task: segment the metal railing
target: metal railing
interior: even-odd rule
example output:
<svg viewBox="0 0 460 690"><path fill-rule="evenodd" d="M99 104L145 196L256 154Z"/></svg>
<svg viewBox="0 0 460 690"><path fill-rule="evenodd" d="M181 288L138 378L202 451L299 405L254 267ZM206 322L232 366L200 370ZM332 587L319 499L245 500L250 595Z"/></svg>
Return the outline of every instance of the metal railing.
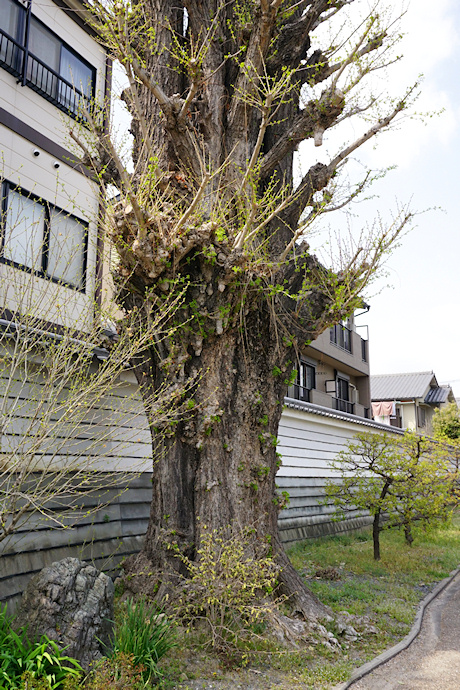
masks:
<svg viewBox="0 0 460 690"><path fill-rule="evenodd" d="M346 412L352 414L354 414L354 403L338 398L334 398L334 408L339 411Z"/></svg>
<svg viewBox="0 0 460 690"><path fill-rule="evenodd" d="M352 352L351 339L351 330L341 324L337 324L330 329L330 342L347 351L351 353Z"/></svg>
<svg viewBox="0 0 460 690"><path fill-rule="evenodd" d="M85 121L82 111L83 107L89 110L91 99L47 65L29 52L25 60L26 49L7 35L0 28L0 65L54 105L73 118Z"/></svg>
<svg viewBox="0 0 460 690"><path fill-rule="evenodd" d="M310 389L304 387L296 383L292 385L292 390L294 399L301 400L306 402L310 402Z"/></svg>
<svg viewBox="0 0 460 690"><path fill-rule="evenodd" d="M24 48L8 36L0 29L0 62L1 66L16 77L21 77L23 73L24 52Z"/></svg>

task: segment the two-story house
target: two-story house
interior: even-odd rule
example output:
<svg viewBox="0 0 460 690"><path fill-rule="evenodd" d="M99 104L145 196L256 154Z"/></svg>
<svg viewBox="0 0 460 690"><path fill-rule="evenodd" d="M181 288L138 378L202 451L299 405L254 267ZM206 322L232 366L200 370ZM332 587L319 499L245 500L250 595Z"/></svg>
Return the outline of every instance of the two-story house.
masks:
<svg viewBox="0 0 460 690"><path fill-rule="evenodd" d="M372 410L374 419L384 424L414 431L420 434L432 434L432 418L436 409L444 407L455 400L451 385L439 385L433 371L382 375L374 375L371 378Z"/></svg>

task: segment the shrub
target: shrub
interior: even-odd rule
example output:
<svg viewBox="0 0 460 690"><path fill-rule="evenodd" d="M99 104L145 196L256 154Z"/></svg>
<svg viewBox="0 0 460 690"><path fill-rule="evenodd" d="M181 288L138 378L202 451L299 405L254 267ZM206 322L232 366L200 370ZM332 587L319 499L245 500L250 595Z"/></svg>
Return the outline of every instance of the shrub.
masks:
<svg viewBox="0 0 460 690"><path fill-rule="evenodd" d="M85 690L139 690L145 688L145 683L143 677L144 667L135 663L133 655L118 652L111 659L105 659L94 669L85 685Z"/></svg>
<svg viewBox="0 0 460 690"><path fill-rule="evenodd" d="M255 543L254 531L248 529L232 536L230 527L223 530L213 530L208 533L204 527L200 545L196 553L196 560L192 561L183 554L176 553L188 569L188 577L184 583L183 594L176 606L176 613L182 619L192 624L203 621L210 636L209 643L219 650L227 652L235 650L241 640L247 636L251 629L263 622L265 617L272 609L272 604L267 601L267 595L272 594L277 584L277 578L280 568L270 555L257 553L268 548Z"/></svg>

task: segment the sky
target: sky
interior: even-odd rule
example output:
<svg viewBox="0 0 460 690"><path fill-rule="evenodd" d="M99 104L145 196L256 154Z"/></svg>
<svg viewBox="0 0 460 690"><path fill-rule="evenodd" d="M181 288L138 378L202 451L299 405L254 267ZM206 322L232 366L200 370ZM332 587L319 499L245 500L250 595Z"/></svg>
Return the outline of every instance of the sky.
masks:
<svg viewBox="0 0 460 690"><path fill-rule="evenodd" d="M366 296L371 310L356 320L359 325L368 326L371 375L433 370L439 383L451 383L455 396L460 397L460 163L460 4L457 0L412 0L402 21L404 36L401 43L402 60L391 68L386 88L395 98L423 72L424 77L421 96L415 108L421 112L445 110L441 115L419 120L405 119L398 130L379 135L376 146L368 144L359 151L359 161L374 168L396 165L371 191L379 197L355 206L353 224L361 226L377 214L387 220L398 204L410 203L411 210L418 211L413 228L403 239L386 264L387 274L374 283ZM346 225L345 214L336 213L327 218L334 230ZM311 242L320 252L324 234Z"/></svg>

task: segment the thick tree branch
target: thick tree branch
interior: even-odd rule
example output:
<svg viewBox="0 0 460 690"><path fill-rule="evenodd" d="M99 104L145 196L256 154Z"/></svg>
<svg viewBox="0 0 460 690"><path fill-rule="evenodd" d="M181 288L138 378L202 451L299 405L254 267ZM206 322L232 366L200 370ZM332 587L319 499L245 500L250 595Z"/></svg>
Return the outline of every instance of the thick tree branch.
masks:
<svg viewBox="0 0 460 690"><path fill-rule="evenodd" d="M313 197L315 193L325 188L331 178L339 166L342 165L348 156L384 129L387 128L397 115L405 109L407 105L407 100L417 87L416 83L407 93L404 99L400 100L392 111L386 117L381 119L363 135L357 139L333 158L328 165L319 163L311 167L302 180L296 191L296 196L295 200L288 210L287 213L290 223L297 223L304 209L308 206L313 204Z"/></svg>
<svg viewBox="0 0 460 690"><path fill-rule="evenodd" d="M267 0L260 0L260 8L255 21L255 26L251 34L245 60L239 71L238 78L235 85L235 93L249 95L253 93L257 87L262 74L275 23L279 5L278 0L269 4ZM228 119L230 126L244 122L243 114L247 104L240 97L233 97L231 104Z"/></svg>
<svg viewBox="0 0 460 690"><path fill-rule="evenodd" d="M132 67L135 74L140 80L151 92L154 95L167 119L171 117L172 113L172 105L171 101L164 92L157 81L151 78L147 71L141 67L137 59L132 59Z"/></svg>
<svg viewBox="0 0 460 690"><path fill-rule="evenodd" d="M260 179L265 179L285 157L297 147L299 143L324 131L333 125L342 112L345 106L343 95L340 91L331 92L327 89L318 100L312 101L298 114L289 130L284 133L266 155L262 159L260 165Z"/></svg>

